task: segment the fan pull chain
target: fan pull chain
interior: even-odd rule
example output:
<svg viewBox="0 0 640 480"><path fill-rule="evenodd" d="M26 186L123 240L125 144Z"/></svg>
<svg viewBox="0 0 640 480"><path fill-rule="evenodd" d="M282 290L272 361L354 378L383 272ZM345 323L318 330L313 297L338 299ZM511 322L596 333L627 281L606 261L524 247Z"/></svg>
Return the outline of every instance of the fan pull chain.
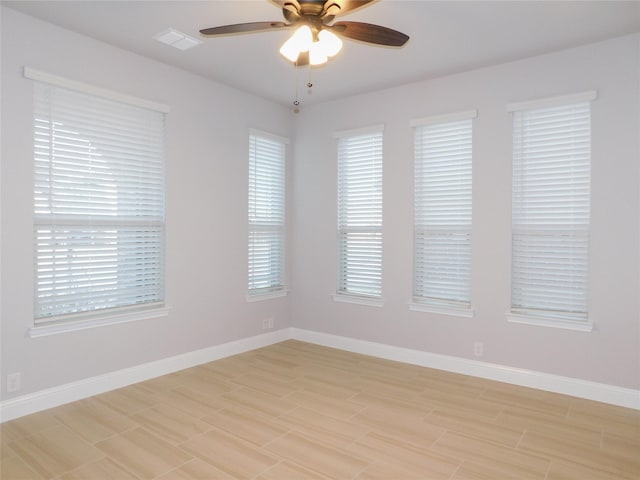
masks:
<svg viewBox="0 0 640 480"><path fill-rule="evenodd" d="M293 112L296 114L298 114L300 110L299 107L300 104L298 92L298 67L297 62L294 66L295 74L295 99L293 102L294 107Z"/></svg>
<svg viewBox="0 0 640 480"><path fill-rule="evenodd" d="M313 85L312 80L312 69L310 64L309 63L308 70L308 80L306 85L308 89L307 93L310 94L314 93L313 92L312 89Z"/></svg>

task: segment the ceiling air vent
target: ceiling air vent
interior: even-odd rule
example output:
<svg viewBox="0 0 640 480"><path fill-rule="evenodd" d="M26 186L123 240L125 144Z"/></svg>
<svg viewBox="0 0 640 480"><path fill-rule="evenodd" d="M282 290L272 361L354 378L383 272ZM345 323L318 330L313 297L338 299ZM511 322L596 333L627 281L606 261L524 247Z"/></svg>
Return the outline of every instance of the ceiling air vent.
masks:
<svg viewBox="0 0 640 480"><path fill-rule="evenodd" d="M187 50L196 46L202 43L202 41L189 36L172 28L169 28L154 35L153 38L158 41L176 48L180 50Z"/></svg>

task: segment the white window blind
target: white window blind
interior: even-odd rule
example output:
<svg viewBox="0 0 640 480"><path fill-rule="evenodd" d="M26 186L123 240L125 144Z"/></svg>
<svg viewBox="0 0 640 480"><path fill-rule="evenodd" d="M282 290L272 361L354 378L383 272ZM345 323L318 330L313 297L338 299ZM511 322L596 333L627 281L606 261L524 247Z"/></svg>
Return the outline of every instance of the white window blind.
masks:
<svg viewBox="0 0 640 480"><path fill-rule="evenodd" d="M164 301L164 200L165 168L164 113L146 108L45 83L35 82L34 137L35 162L34 217L34 269L35 325L73 319L75 314L83 315L161 305Z"/></svg>
<svg viewBox="0 0 640 480"><path fill-rule="evenodd" d="M575 103L556 105L552 104L513 111L513 183L512 206L512 276L511 313L554 318L563 321L587 322L590 197L590 99L595 98L589 95L586 99Z"/></svg>
<svg viewBox="0 0 640 480"><path fill-rule="evenodd" d="M472 223L472 117L476 111L458 115L461 119L431 122L415 125L414 136L415 174L414 237L414 283L413 300L417 303L430 304L456 308L471 308L471 245Z"/></svg>
<svg viewBox="0 0 640 480"><path fill-rule="evenodd" d="M338 143L338 293L374 297L380 297L382 293L382 187L383 135L381 129L374 131L338 134Z"/></svg>
<svg viewBox="0 0 640 480"><path fill-rule="evenodd" d="M285 220L285 164L286 142L272 136L252 132L250 136L249 149L249 185L248 208L249 230L248 267L248 294L254 295L283 290L285 282L284 268Z"/></svg>

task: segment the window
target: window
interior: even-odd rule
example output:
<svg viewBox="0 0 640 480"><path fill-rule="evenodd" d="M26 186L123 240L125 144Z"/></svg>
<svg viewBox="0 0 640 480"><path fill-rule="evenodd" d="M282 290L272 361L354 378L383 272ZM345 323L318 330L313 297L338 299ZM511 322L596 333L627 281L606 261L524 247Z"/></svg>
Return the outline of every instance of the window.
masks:
<svg viewBox="0 0 640 480"><path fill-rule="evenodd" d="M35 80L34 137L35 177L34 200L34 310L36 327L94 316L106 316L162 306L164 302L164 209L165 157L164 126L166 106L150 109L145 101L124 102L122 96L25 68L25 76Z"/></svg>
<svg viewBox="0 0 640 480"><path fill-rule="evenodd" d="M383 144L382 126L369 129L338 133L338 191L338 294L380 299L382 292L382 166Z"/></svg>
<svg viewBox="0 0 640 480"><path fill-rule="evenodd" d="M286 140L269 134L252 131L249 138L249 180L248 209L249 231L248 266L248 293L253 299L279 295L284 294L285 199L285 166Z"/></svg>
<svg viewBox="0 0 640 480"><path fill-rule="evenodd" d="M409 307L414 310L425 310L471 317L471 245L472 223L472 120L476 115L476 110L412 121L414 132L415 181L414 214L414 266L413 303Z"/></svg>
<svg viewBox="0 0 640 480"><path fill-rule="evenodd" d="M513 112L513 181L512 204L512 276L510 320L586 330L590 330L587 308L590 200L590 100L595 99L595 91L582 94L536 102L511 105L509 109Z"/></svg>

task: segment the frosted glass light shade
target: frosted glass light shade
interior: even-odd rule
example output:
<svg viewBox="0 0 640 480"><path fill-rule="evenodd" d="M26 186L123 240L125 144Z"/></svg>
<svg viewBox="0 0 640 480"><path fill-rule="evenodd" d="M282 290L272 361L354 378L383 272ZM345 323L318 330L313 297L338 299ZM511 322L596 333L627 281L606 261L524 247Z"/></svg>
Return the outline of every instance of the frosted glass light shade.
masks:
<svg viewBox="0 0 640 480"><path fill-rule="evenodd" d="M308 51L312 43L313 39L311 29L306 25L301 26L303 27L298 28L294 34L284 43L280 49L280 53L291 62L296 62L300 53L303 52Z"/></svg>
<svg viewBox="0 0 640 480"><path fill-rule="evenodd" d="M337 54L341 50L342 46L342 41L336 35L331 32L327 30L321 30L318 35L319 42L322 46L324 53L327 57L331 57Z"/></svg>
<svg viewBox="0 0 640 480"><path fill-rule="evenodd" d="M327 62L328 58L324 50L322 43L318 41L312 43L309 49L309 63L312 65L319 65L323 64Z"/></svg>
<svg viewBox="0 0 640 480"><path fill-rule="evenodd" d="M342 41L334 34L327 30L320 30L317 34L317 38L314 42L314 34L308 25L303 25L284 43L280 49L280 53L291 62L295 63L302 52L309 51L309 63L312 65L320 65L326 63L329 57L336 55L342 49Z"/></svg>

